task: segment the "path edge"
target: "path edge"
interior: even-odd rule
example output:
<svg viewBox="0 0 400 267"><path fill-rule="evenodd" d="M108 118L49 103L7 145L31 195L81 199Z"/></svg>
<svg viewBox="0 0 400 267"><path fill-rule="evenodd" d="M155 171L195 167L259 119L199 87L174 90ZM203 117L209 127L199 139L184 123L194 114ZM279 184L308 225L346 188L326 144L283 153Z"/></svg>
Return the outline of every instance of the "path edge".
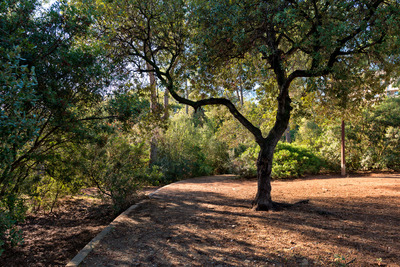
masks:
<svg viewBox="0 0 400 267"><path fill-rule="evenodd" d="M80 250L76 256L69 261L66 265L66 267L78 267L87 256L100 242L115 226L119 221L127 217L130 212L135 210L141 205L149 199L145 199L144 199L130 207L118 216L107 226L88 243L84 248ZM178 183L183 183L196 178L188 179L178 181L164 186L159 188L153 192L148 195L148 198L157 198L153 196L163 189L169 187ZM201 178L203 177L196 177Z"/></svg>
<svg viewBox="0 0 400 267"><path fill-rule="evenodd" d="M126 210L118 216L107 226L88 243L84 248L79 251L77 255L66 264L66 267L77 267L86 257L100 242L115 226L118 222L127 217L130 212L136 209L147 200L145 199L131 206Z"/></svg>

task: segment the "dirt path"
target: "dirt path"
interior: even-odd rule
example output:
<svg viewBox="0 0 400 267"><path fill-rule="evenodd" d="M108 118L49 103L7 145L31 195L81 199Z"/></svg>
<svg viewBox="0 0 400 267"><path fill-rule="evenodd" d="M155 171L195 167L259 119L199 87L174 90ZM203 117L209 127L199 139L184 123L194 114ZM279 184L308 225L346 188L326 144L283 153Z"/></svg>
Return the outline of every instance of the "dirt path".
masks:
<svg viewBox="0 0 400 267"><path fill-rule="evenodd" d="M273 182L273 197L275 201L294 202L305 199L310 199L310 203L293 209L279 212L257 212L250 209L250 199L254 196L256 188L256 180L235 180L230 176L203 177L174 184L161 189L138 209L132 212L114 228L87 257L81 266L325 266L378 266L400 266L400 174L381 174L361 177L342 178L322 176L299 180Z"/></svg>

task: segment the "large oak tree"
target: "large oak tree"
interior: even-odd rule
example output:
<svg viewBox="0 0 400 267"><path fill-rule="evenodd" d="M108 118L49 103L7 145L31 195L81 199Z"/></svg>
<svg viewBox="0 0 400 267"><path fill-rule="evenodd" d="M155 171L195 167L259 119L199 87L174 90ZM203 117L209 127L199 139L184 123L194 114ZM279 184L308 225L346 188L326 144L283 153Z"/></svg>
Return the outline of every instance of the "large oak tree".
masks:
<svg viewBox="0 0 400 267"><path fill-rule="evenodd" d="M94 1L88 7L96 6L98 27L99 32L108 37L107 43L113 57L122 60L132 71L141 73L154 72L158 79L176 101L190 106L197 110L206 105L224 105L240 123L251 132L260 148L257 165L258 190L253 203L257 210L273 210L284 206L271 200L271 172L274 150L281 137L287 128L292 111L290 94L296 80L311 81L316 78L323 82L326 76L346 72L346 68L353 69L355 65L360 72L390 70L384 67L395 63L399 45L398 37L400 6L399 1L370 0L335 1L299 0L195 0L191 1L177 0L150 0L146 1L125 0L121 1ZM219 92L217 87L211 87L204 91L201 98L190 99L181 92L181 82L188 74L210 76L227 66L234 60L250 56L262 60L260 67L268 72L268 77L272 77L278 93L276 98L277 108L274 125L266 134L244 116L231 100ZM263 90L267 95L269 89L256 86L252 89Z"/></svg>

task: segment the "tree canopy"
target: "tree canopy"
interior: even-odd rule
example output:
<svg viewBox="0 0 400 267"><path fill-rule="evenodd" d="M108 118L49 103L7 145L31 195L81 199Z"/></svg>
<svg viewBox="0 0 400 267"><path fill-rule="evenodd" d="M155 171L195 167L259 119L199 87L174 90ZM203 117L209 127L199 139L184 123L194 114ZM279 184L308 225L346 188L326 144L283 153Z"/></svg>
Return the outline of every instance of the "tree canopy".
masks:
<svg viewBox="0 0 400 267"><path fill-rule="evenodd" d="M100 30L107 34L116 57L123 58L136 71L143 73L152 71L176 101L191 106L196 110L207 105L225 105L235 118L252 133L261 148L257 163L259 184L258 193L254 202L258 209L272 209L280 205L271 200L269 183L274 149L278 141L288 126L292 108L291 92L297 79L303 79L310 83L317 81L329 85L332 76L336 81L347 80L353 77L363 77L358 81L379 79L380 73L390 73L397 59L399 42L398 27L399 2L378 0L374 1L267 1L256 0L240 1L231 0L209 1L126 1L104 2L97 1L92 3L100 14L97 21ZM254 85L253 90L272 92L271 87L277 88L277 107L275 121L268 133L264 135L258 126L248 120L229 97L224 97L221 86L210 86L200 94L200 99L186 97L180 92L182 77L210 77L209 83L217 85L213 78L236 60L249 57L256 59L257 67L263 70L264 79L272 79L271 86L260 88L261 84ZM339 87L326 85L324 95L328 95ZM338 98L340 94L349 95L350 86L342 87L344 91L335 93ZM358 86L358 91L364 91L363 86ZM147 69L144 64L148 64L153 68Z"/></svg>

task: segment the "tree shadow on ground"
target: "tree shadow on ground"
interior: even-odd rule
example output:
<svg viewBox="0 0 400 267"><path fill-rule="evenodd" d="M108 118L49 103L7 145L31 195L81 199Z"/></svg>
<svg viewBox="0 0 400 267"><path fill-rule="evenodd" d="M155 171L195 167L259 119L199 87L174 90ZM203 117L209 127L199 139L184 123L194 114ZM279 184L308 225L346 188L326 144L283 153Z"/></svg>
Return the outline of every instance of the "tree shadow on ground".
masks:
<svg viewBox="0 0 400 267"><path fill-rule="evenodd" d="M281 212L256 212L250 209L249 200L240 195L221 193L226 191L223 186L231 186L239 183L229 181L212 190L214 183L198 182L203 184L199 191L189 186L175 189L171 187L156 194L155 199L151 199L129 214L127 219L118 224L115 229L87 259L82 266L148 266L152 265L163 266L189 265L194 266L270 266L274 265L295 266L318 266L330 264L344 264L353 262L357 265L369 265L380 262L394 264L400 261L398 240L400 240L400 216L398 208L398 200L390 196L341 198L335 197L312 198L309 204L295 207ZM320 211L329 211L326 215Z"/></svg>

